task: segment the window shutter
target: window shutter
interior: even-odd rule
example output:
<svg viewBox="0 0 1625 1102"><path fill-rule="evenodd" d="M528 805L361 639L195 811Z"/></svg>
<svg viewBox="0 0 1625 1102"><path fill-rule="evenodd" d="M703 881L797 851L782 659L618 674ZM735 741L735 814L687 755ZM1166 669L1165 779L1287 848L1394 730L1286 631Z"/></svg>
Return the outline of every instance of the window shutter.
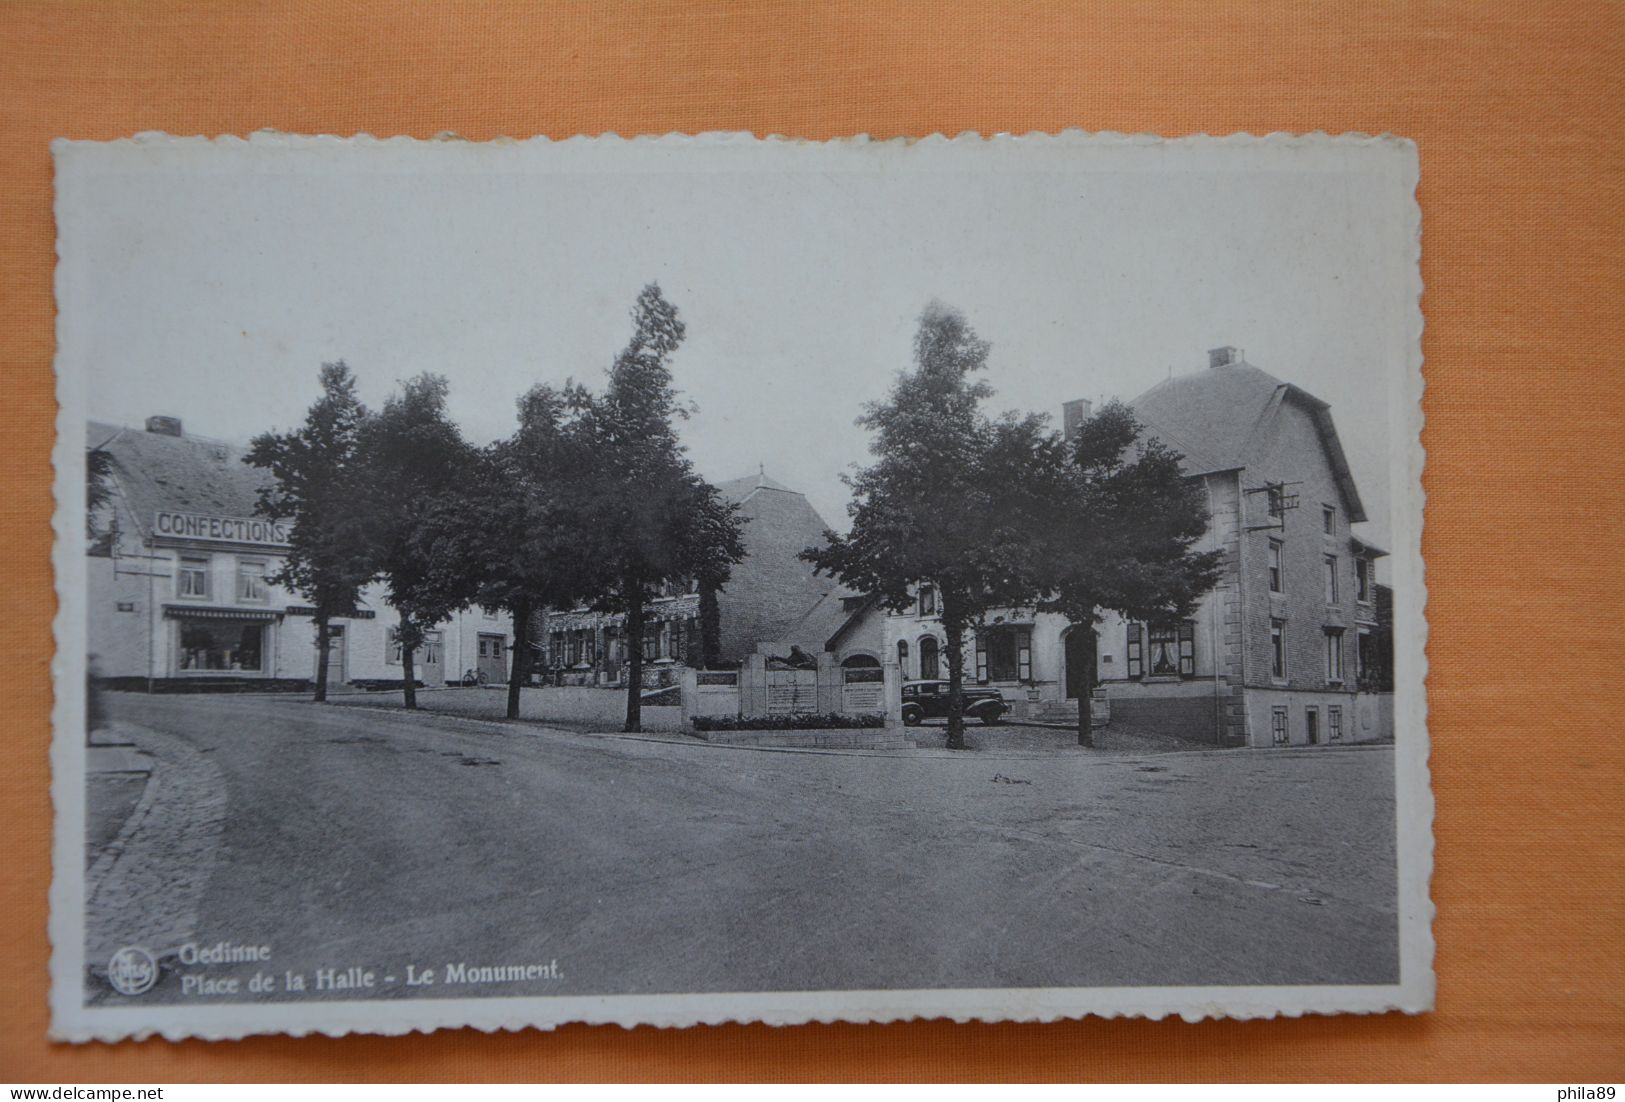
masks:
<svg viewBox="0 0 1625 1102"><path fill-rule="evenodd" d="M1194 623L1190 621L1183 621L1178 625L1179 667L1181 677L1193 677L1195 673L1194 654Z"/></svg>
<svg viewBox="0 0 1625 1102"><path fill-rule="evenodd" d="M988 658L985 640L979 632L976 639L976 673L978 682L988 682Z"/></svg>
<svg viewBox="0 0 1625 1102"><path fill-rule="evenodd" d="M1129 623L1126 627L1126 652L1127 676L1131 679L1139 679L1142 675L1142 626L1137 623Z"/></svg>

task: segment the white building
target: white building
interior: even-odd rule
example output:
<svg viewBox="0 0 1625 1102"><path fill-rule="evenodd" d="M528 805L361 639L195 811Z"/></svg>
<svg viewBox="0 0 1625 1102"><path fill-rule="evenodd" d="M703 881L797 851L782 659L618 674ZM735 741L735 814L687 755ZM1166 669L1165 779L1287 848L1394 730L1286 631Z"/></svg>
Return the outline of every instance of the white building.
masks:
<svg viewBox="0 0 1625 1102"><path fill-rule="evenodd" d="M175 418L153 417L143 430L90 422L86 448L108 455L110 506L94 520L104 536L91 544L88 568L88 635L94 676L110 686L168 691L309 686L314 681L317 659L313 610L298 596L271 583L287 545L288 525L252 515L258 490L270 476L243 463L241 448L184 433ZM508 616L470 609L437 626L415 656L415 678L428 688L461 681L466 673L483 673L492 684L506 681L512 634ZM328 686L402 684L401 655L394 639L396 616L384 600L381 585L367 586L351 615L333 621Z"/></svg>

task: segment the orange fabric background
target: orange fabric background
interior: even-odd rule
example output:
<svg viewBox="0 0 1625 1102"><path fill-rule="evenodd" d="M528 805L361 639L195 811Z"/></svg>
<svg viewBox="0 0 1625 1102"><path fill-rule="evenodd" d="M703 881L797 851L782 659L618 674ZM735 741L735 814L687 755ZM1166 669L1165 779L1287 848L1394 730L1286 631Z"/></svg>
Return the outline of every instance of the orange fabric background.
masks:
<svg viewBox="0 0 1625 1102"><path fill-rule="evenodd" d="M10 3L0 10L0 185L5 219L0 327L8 427L0 439L0 554L4 555L7 752L0 788L10 834L0 909L0 1078L38 1082L332 1079L643 1078L1523 1079L1618 1082L1625 1068L1621 762L1621 483L1622 123L1625 7L1602 3L1396 4L1116 4L1095 9L1038 3L435 4L298 2L153 3ZM730 1027L672 1031L583 1028L489 1036L463 1031L393 1039L263 1038L228 1044L53 1046L45 1041L50 808L47 787L53 325L50 137L112 138L148 128L183 134L244 133L264 126L295 132L507 135L742 130L806 137L1082 129L1161 132L1393 131L1420 143L1424 237L1430 677L1437 845L1439 1011L1431 1016L1198 1023L1096 1020L1052 1025Z"/></svg>

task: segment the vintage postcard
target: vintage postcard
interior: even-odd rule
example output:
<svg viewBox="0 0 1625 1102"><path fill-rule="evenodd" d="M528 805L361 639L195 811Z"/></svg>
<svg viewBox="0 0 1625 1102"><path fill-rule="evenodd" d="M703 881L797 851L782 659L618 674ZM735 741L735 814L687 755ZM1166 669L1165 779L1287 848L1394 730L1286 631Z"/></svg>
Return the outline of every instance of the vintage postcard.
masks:
<svg viewBox="0 0 1625 1102"><path fill-rule="evenodd" d="M1086 1015L1261 1016L1430 1009L1433 997L1423 575L1418 165L1411 142L1353 135L1162 139L1070 134L814 143L722 135L515 141L164 137L56 144L59 308L54 745L53 1035L69 1040L727 1021L1048 1020Z"/></svg>

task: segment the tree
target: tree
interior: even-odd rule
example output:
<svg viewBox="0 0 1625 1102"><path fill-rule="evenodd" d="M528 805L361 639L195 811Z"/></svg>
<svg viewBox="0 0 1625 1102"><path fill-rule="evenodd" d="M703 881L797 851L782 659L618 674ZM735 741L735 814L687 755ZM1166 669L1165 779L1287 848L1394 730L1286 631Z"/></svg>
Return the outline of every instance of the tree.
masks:
<svg viewBox="0 0 1625 1102"><path fill-rule="evenodd" d="M117 522L111 519L104 527L101 522L102 514L111 506L113 499L113 463L111 453L101 449L86 449L86 536L91 554L112 554Z"/></svg>
<svg viewBox="0 0 1625 1102"><path fill-rule="evenodd" d="M567 386L563 392L540 384L518 399L518 427L510 438L498 441L477 453L463 493L439 498L424 527L434 543L436 568L454 575L444 585L472 584L473 603L510 613L514 631L506 715L511 719L519 718L522 688L529 678L534 648L531 636L534 614L543 609L574 604L591 593L601 572L581 526L592 522L590 512L581 505L586 441L577 413L584 401L579 387Z"/></svg>
<svg viewBox="0 0 1625 1102"><path fill-rule="evenodd" d="M1103 610L1115 611L1126 619L1160 625L1187 619L1219 578L1221 550L1195 551L1209 521L1203 485L1183 472L1181 454L1148 435L1127 405L1113 400L1081 425L1065 455L1066 507L1056 512L1043 555L1049 574L1039 609L1060 613L1091 636ZM1092 745L1088 692L1079 692L1078 735L1080 744Z"/></svg>
<svg viewBox="0 0 1625 1102"><path fill-rule="evenodd" d="M736 508L695 472L677 435L675 423L688 415L671 380L670 359L685 337L685 326L656 283L643 288L632 311L633 337L611 366L606 391L596 398L579 389L571 397L587 440L588 471L577 487L583 519L582 535L590 542L600 578L593 587L598 611L622 614L629 657L625 731L640 731L645 608L664 582L694 578L715 589L745 555Z"/></svg>
<svg viewBox="0 0 1625 1102"><path fill-rule="evenodd" d="M473 572L445 559L450 547L438 522L448 516L447 499L456 499L471 474L473 452L445 411L448 384L441 375L425 374L406 382L360 430L357 463L372 491L367 500L372 563L376 574L387 586L389 603L399 615L394 637L400 648L405 708L416 709L415 656L430 629L473 601L476 583Z"/></svg>
<svg viewBox="0 0 1625 1102"><path fill-rule="evenodd" d="M1041 593L1043 533L1058 494L1065 492L1061 443L1041 416L1006 415L992 420L980 408L992 389L974 376L985 368L990 349L958 311L934 301L923 310L914 342L914 370L900 374L886 400L870 404L858 423L875 433L870 449L877 461L846 479L854 497L847 509L853 523L847 536L827 531L825 546L805 550L801 557L897 612L909 607L920 585L934 586L945 634L949 684L948 747L964 748L962 684L966 633L993 611L1033 603Z"/></svg>
<svg viewBox="0 0 1625 1102"><path fill-rule="evenodd" d="M369 414L355 395L355 379L343 361L322 364L319 379L323 395L310 407L302 427L287 433L266 432L256 437L243 461L272 473L273 482L259 490L255 514L291 522L290 543L281 567L270 579L303 595L314 608L317 656L315 701L326 701L331 619L352 615L361 589L372 577L371 546L363 507L364 488L356 460L360 433Z"/></svg>

